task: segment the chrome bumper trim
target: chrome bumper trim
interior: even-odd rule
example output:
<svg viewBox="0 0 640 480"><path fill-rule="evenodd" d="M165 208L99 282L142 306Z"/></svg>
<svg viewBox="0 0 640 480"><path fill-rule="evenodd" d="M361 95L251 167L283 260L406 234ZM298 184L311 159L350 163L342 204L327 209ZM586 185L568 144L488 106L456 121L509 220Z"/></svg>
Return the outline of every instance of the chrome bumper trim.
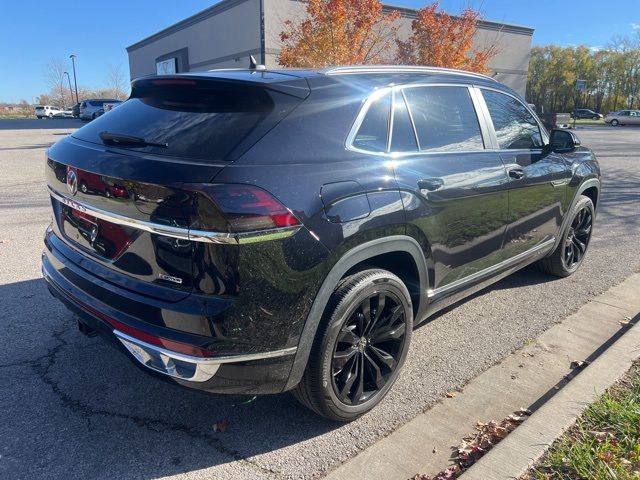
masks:
<svg viewBox="0 0 640 480"><path fill-rule="evenodd" d="M174 227L132 218L106 211L101 209L67 197L48 186L50 196L71 208L109 222L115 224L138 229L151 233L178 239L209 243L237 245L286 238L295 234L301 229L300 225L256 231L237 233L222 232L198 230L180 227Z"/></svg>
<svg viewBox="0 0 640 480"><path fill-rule="evenodd" d="M204 382L215 376L221 364L253 361L291 355L296 353L298 347L292 347L275 351L211 358L196 357L171 351L145 342L130 336L118 330L114 330L113 332L126 349L144 366L162 374L181 380L193 382Z"/></svg>

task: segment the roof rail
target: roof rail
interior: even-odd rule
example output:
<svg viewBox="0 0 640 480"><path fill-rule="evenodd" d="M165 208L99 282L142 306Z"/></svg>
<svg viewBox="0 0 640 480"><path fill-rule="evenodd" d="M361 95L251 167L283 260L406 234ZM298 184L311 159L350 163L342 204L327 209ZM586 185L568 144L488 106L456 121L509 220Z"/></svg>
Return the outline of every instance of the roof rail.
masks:
<svg viewBox="0 0 640 480"><path fill-rule="evenodd" d="M329 67L320 71L327 75L357 74L378 73L412 73L435 74L453 74L460 75L491 80L497 82L494 78L483 74L447 68L422 66L396 65L352 65L348 66L343 66Z"/></svg>

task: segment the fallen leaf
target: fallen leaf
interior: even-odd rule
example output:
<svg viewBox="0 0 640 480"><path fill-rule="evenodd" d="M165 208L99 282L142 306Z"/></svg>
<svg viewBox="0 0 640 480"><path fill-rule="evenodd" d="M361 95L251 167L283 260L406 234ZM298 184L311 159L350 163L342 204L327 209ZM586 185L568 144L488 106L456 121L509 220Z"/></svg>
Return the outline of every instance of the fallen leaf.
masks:
<svg viewBox="0 0 640 480"><path fill-rule="evenodd" d="M226 420L222 420L222 421L216 423L213 427L213 431L215 432L219 432L223 433L227 430L230 425L230 421Z"/></svg>
<svg viewBox="0 0 640 480"><path fill-rule="evenodd" d="M629 317L625 317L624 319L619 321L619 324L623 326L629 325L631 320L631 318Z"/></svg>
<svg viewBox="0 0 640 480"><path fill-rule="evenodd" d="M447 392L445 396L448 398L452 398L456 397L456 392L450 391L448 392Z"/></svg>

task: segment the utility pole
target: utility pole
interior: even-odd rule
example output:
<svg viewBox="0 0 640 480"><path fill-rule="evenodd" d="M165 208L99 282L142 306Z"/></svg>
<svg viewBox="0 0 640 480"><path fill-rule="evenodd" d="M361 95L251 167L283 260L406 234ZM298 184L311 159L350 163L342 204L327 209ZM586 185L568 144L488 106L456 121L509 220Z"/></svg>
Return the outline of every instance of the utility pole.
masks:
<svg viewBox="0 0 640 480"><path fill-rule="evenodd" d="M67 76L70 92L71 99L73 102L73 91L71 85L69 73L65 71L66 72L62 72L64 73L62 74Z"/></svg>
<svg viewBox="0 0 640 480"><path fill-rule="evenodd" d="M75 63L76 54L71 54L70 57L72 61L74 78L75 92L76 99L76 103L79 103L76 74Z"/></svg>

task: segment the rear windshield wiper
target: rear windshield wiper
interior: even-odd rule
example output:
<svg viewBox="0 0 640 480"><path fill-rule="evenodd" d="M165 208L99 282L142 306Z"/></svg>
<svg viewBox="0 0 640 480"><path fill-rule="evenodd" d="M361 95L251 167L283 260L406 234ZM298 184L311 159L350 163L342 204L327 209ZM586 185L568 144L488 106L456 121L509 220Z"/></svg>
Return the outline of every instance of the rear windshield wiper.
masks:
<svg viewBox="0 0 640 480"><path fill-rule="evenodd" d="M124 134L114 133L104 131L99 134L99 137L107 144L117 146L150 146L164 148L168 148L168 143L159 143L146 141L144 138L137 137Z"/></svg>

